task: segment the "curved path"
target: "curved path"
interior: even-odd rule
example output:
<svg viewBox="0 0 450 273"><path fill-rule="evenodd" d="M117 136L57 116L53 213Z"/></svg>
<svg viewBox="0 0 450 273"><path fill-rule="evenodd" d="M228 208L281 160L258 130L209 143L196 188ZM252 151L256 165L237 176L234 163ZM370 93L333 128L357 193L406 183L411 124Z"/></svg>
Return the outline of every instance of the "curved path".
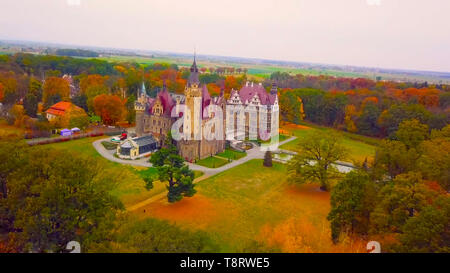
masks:
<svg viewBox="0 0 450 273"><path fill-rule="evenodd" d="M263 159L265 152L261 150L258 146L254 145L252 149L247 150L247 155L244 157L233 161L223 166L216 168L210 168L199 165L192 163L187 163L187 164L191 170L196 170L201 171L207 176L211 176L229 169L244 163L250 160L255 159ZM106 150L101 143L103 141L109 141L110 137L102 139L93 142L93 145L97 152L105 158L111 161L123 164L145 167L151 167L152 165L146 157L140 159L132 160L121 159L114 156L115 150ZM294 136L279 143L280 146L297 138Z"/></svg>
<svg viewBox="0 0 450 273"><path fill-rule="evenodd" d="M200 171L205 174L195 179L194 183L201 181L209 177L237 166L246 162L253 159L263 159L265 151L261 150L259 146L255 145L252 149L247 150L247 155L244 157L233 161L225 165L218 168L210 168L191 163L187 163L190 169ZM111 161L123 164L138 166L143 167L151 167L152 165L146 157L140 159L134 160L126 160L118 158L114 156L115 150L109 150L105 149L101 142L104 141L109 141L110 137L102 139L93 142L93 145L97 152L105 158ZM166 196L165 192L158 194L151 197L150 198L138 203L127 208L127 210L132 211L136 210ZM279 143L280 146L297 138L294 136Z"/></svg>

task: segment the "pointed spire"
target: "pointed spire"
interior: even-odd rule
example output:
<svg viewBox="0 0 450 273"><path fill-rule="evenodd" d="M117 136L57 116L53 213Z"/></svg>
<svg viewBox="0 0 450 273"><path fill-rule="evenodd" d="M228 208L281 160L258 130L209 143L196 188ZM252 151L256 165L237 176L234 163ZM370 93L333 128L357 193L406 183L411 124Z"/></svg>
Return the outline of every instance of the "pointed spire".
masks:
<svg viewBox="0 0 450 273"><path fill-rule="evenodd" d="M194 83L199 84L199 79L198 70L196 62L196 52L194 52L194 58L192 66L191 65L190 72L191 72L188 80L188 84L192 84Z"/></svg>
<svg viewBox="0 0 450 273"><path fill-rule="evenodd" d="M141 95L145 95L146 96L147 95L144 81L142 83L141 91Z"/></svg>

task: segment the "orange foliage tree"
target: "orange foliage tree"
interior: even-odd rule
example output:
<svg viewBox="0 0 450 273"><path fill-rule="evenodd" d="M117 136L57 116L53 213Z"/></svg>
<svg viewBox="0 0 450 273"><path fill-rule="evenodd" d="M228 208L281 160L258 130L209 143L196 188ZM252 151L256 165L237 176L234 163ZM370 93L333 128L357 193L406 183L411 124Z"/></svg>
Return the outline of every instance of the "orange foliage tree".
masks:
<svg viewBox="0 0 450 273"><path fill-rule="evenodd" d="M62 78L56 77L48 77L50 78L46 79L43 87L43 101L45 105L53 95L60 95L61 100L66 101L70 100L69 99L70 93L70 87L68 81Z"/></svg>
<svg viewBox="0 0 450 273"><path fill-rule="evenodd" d="M126 112L125 108L124 101L117 96L113 95L102 94L95 97L93 102L94 108L96 115L100 116L104 124L112 125L119 121L123 119Z"/></svg>

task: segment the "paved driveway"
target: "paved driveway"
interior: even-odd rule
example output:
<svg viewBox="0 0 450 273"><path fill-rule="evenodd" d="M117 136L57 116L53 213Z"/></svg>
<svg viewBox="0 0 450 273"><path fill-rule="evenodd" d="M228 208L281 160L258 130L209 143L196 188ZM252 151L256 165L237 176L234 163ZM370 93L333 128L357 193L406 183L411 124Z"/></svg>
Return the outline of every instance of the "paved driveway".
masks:
<svg viewBox="0 0 450 273"><path fill-rule="evenodd" d="M244 157L233 161L225 165L218 168L210 168L191 163L187 163L187 164L191 170L196 170L204 172L205 176L208 177L224 171L244 163L250 160L255 159L264 159L264 153L259 146L254 145L253 149L247 150L247 155ZM115 150L106 150L101 143L103 141L109 141L110 137L108 138L101 139L93 142L93 145L97 152L107 159L118 163L131 165L145 167L151 167L152 165L148 160L148 158L143 158L135 160L127 160L118 158L114 156ZM280 146L286 143L295 139L296 137L294 136L279 143Z"/></svg>

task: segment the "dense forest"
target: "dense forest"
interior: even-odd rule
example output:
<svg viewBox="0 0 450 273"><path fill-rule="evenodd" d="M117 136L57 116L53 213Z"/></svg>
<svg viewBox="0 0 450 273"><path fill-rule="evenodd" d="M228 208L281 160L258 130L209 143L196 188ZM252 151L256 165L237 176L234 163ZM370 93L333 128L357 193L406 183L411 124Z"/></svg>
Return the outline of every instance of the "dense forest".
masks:
<svg viewBox="0 0 450 273"><path fill-rule="evenodd" d="M367 79L338 78L326 76L309 76L297 75L293 76L286 73L274 72L270 79L266 81L266 85L273 81L282 88L280 96L281 113L283 120L298 123L303 119L300 109L302 101L306 120L318 124L333 127L355 133L378 137L392 137L402 120L417 119L423 123L428 125L430 129L440 129L450 122L450 85L430 85L426 83L402 83L383 81L374 81Z"/></svg>

